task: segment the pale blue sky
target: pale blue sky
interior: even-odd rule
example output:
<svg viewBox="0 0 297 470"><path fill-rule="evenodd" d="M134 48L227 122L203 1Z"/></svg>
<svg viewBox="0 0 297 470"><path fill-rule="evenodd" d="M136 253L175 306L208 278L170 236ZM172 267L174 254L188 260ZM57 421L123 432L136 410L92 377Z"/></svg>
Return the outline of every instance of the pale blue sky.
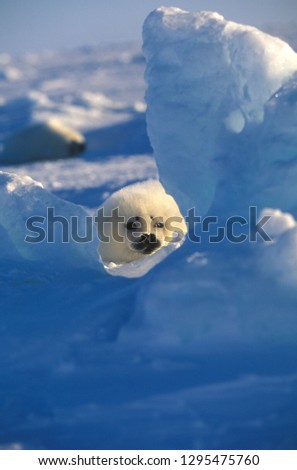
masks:
<svg viewBox="0 0 297 470"><path fill-rule="evenodd" d="M175 6L189 10L212 10L219 11L228 19L258 26L264 23L277 22L297 21L297 0L176 0L169 1L163 0L22 0L0 0L0 52L19 53L52 49L58 50L83 45L94 45L112 42L141 41L141 33L143 21L149 12L160 5Z"/></svg>

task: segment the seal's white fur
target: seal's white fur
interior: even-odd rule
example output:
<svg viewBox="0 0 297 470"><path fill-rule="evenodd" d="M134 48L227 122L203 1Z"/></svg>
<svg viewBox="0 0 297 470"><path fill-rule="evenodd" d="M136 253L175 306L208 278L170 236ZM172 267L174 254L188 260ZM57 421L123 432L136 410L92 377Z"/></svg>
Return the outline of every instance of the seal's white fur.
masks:
<svg viewBox="0 0 297 470"><path fill-rule="evenodd" d="M99 252L101 259L104 263L108 263L112 262L118 264L130 262L148 256L142 252L135 250L131 241L131 234L128 233L127 222L133 218L137 217L141 219L141 226L133 231L135 234L135 241L144 233L155 236L159 243L157 248L151 253L173 241L177 241L177 233L181 239L187 232L187 228L185 222L173 197L166 193L160 182L155 180L149 180L147 181L127 186L116 192L109 197L102 206L104 217L110 217L111 222L102 222L101 218L98 219L98 229L100 241L99 248ZM113 211L118 208L118 215L124 219L119 222L114 215ZM164 227L160 226L159 221L164 223ZM120 237L114 237L116 233ZM102 241L107 238L109 241Z"/></svg>

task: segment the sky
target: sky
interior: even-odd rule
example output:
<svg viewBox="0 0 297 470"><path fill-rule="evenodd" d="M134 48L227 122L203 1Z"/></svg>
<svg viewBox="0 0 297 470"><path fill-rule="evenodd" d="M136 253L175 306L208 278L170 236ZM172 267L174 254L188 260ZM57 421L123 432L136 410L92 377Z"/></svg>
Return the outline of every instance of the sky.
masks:
<svg viewBox="0 0 297 470"><path fill-rule="evenodd" d="M175 6L189 11L204 10L218 11L228 19L257 26L272 22L285 23L292 20L297 22L297 15L296 0L162 0L0 0L0 53L17 54L27 52L39 52L45 50L63 50L83 45L97 45L133 41L141 42L141 34L143 21L150 11L162 5L167 6Z"/></svg>

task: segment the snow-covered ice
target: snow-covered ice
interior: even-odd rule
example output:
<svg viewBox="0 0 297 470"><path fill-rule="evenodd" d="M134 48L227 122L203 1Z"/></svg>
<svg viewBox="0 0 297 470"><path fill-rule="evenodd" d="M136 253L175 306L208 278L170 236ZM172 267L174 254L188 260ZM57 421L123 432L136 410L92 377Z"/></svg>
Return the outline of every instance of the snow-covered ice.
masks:
<svg viewBox="0 0 297 470"><path fill-rule="evenodd" d="M81 132L88 142L87 152L74 159L8 165L0 167L0 417L0 448L55 449L297 449L297 346L297 295L295 290L297 266L297 206L295 202L296 161L296 54L287 44L250 27L229 23L216 13L189 13L163 7L150 15L144 25L144 49L147 60L146 78L147 84L148 127L156 162L146 134L144 60L137 46L129 45L104 48L83 48L65 53L28 54L18 59L1 53L0 132L1 142L30 123L56 118ZM188 238L182 246L156 265L143 270L141 278L108 275L98 261L97 240L86 244L62 243L59 223L56 228L56 243L25 244L25 222L30 216L46 216L48 206L68 221L74 214L80 223L79 234L84 235L83 221L114 191L130 183L158 177L158 172L169 193L173 194L185 212L193 205L198 214L245 215L246 206L257 205L259 217L271 216L265 227L272 241L252 243L210 243L206 235L196 244Z"/></svg>
<svg viewBox="0 0 297 470"><path fill-rule="evenodd" d="M297 83L289 84L297 70L297 55L288 44L255 28L226 21L219 13L207 12L190 13L176 8L159 8L148 16L145 22L143 34L144 42L143 50L147 61L146 76L148 87L146 94L148 104L147 117L149 134L156 156L161 179L165 186L186 209L191 203L199 207L199 213L204 214L215 205L215 210L225 213L241 209L243 205L253 203L275 208L276 200L281 199L279 207L288 210L295 204L295 195L287 189L284 195L278 180L285 169L277 167L290 161L289 149L285 148L275 156L265 140L277 126L285 127L279 122L279 111ZM291 109L287 106L291 127L296 125L296 107ZM282 98L273 95L285 84L288 88L282 92ZM270 113L278 115L270 120ZM267 179L273 178L274 187Z"/></svg>
<svg viewBox="0 0 297 470"><path fill-rule="evenodd" d="M48 271L64 271L75 268L79 269L87 267L91 269L98 269L98 263L96 263L96 244L97 240L94 234L95 230L92 218L84 208L59 198L44 189L41 183L34 181L28 176L22 177L8 173L0 172L0 227L4 237L9 239L9 250L5 249L5 243L1 243L2 247L0 257L13 263L16 253L20 259L38 261L45 266ZM87 235L89 230L89 242L78 244L76 240ZM35 217L39 218L29 225L27 221ZM36 227L40 227L39 233L35 232ZM63 223L64 225L64 236L61 229ZM63 217L64 221L60 222Z"/></svg>

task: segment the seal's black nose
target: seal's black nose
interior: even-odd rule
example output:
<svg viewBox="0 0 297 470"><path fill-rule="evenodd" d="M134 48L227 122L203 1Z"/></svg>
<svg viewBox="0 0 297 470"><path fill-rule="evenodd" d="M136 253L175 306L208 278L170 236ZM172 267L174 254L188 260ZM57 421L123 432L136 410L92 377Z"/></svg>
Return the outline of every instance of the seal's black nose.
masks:
<svg viewBox="0 0 297 470"><path fill-rule="evenodd" d="M137 241L133 244L133 248L138 251L140 251L144 254L150 254L161 246L161 245L160 241L156 238L155 234L147 234L145 233L140 236Z"/></svg>

